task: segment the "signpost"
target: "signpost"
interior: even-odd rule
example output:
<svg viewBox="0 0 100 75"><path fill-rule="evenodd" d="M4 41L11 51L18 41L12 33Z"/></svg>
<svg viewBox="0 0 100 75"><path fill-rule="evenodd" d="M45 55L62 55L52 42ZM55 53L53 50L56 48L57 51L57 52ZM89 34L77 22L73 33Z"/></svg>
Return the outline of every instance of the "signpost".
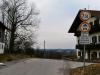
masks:
<svg viewBox="0 0 100 75"><path fill-rule="evenodd" d="M89 23L85 22L91 18L91 14L85 10L86 11L82 11L80 14L80 18L83 22L80 24L79 28L81 32L81 35L79 41L80 44L84 45L84 58L83 69L85 75L85 45L88 44L89 44L89 32L91 29L91 25Z"/></svg>

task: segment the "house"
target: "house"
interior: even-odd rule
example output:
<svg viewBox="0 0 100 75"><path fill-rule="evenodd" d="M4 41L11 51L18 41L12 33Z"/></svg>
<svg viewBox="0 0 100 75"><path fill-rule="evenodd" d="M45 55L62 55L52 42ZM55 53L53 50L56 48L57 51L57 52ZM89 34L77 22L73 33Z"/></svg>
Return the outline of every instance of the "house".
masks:
<svg viewBox="0 0 100 75"><path fill-rule="evenodd" d="M5 41L5 29L9 30L8 29L1 21L0 23L0 54L3 54L4 53Z"/></svg>
<svg viewBox="0 0 100 75"><path fill-rule="evenodd" d="M84 53L84 44L80 43L82 42L86 42L87 44L85 46L85 59L93 60L96 59L100 59L100 11L94 10L88 10L84 9L86 10L79 10L79 11L74 20L71 27L70 28L68 32L70 33L74 33L74 37L75 35L77 39L76 50L77 48L77 55L79 59L83 59ZM88 33L84 36L89 36L87 37L89 38L84 41L80 40L81 37L83 33ZM82 24L83 23L85 24Z"/></svg>

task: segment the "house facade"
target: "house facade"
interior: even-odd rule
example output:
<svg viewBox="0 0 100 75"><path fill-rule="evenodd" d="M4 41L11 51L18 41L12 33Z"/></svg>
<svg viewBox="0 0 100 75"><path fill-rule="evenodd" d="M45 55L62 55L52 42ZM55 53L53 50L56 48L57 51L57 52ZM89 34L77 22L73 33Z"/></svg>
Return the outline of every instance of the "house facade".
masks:
<svg viewBox="0 0 100 75"><path fill-rule="evenodd" d="M79 11L74 20L74 22L73 22L71 27L70 28L68 32L70 33L74 33L74 37L75 35L77 39L76 50L77 48L77 56L79 59L83 59L84 53L84 44L81 44L80 42L80 38L82 34L82 31L80 29L80 25L84 22L88 23L90 26L90 30L88 32L84 32L87 33L88 37L88 44L85 45L85 50L86 48L85 53L85 59L93 60L98 59L100 59L100 11L94 10L79 10ZM80 17L82 12L83 13L84 13L82 16L86 15L85 16L83 21ZM87 26L84 25L84 29L87 29L85 27ZM87 19L85 18L90 17Z"/></svg>
<svg viewBox="0 0 100 75"><path fill-rule="evenodd" d="M0 23L0 54L3 54L4 53L5 43L5 30L7 29L8 31L8 29L1 21Z"/></svg>

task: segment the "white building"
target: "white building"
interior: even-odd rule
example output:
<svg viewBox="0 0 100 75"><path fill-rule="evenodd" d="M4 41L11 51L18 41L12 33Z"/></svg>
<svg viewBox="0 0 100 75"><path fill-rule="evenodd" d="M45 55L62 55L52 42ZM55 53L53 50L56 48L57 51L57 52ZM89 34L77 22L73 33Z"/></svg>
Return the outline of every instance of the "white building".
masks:
<svg viewBox="0 0 100 75"><path fill-rule="evenodd" d="M8 31L8 29L4 24L0 22L0 54L3 54L4 53L5 41L5 29L7 29Z"/></svg>
<svg viewBox="0 0 100 75"><path fill-rule="evenodd" d="M83 59L83 56L84 52L83 54L84 46L83 44L80 44L80 37L82 32L81 32L80 28L79 28L81 23L84 22L85 22L91 25L91 28L89 32L88 31L89 35L89 42L90 43L86 44L85 59L93 60L94 59L100 59L100 11L94 10L79 10L79 11L72 25L69 30L69 33L74 33L74 36L78 37L77 38L77 43L76 47L77 51L77 55L79 59ZM83 21L80 17L81 12L88 12L90 14L90 18L86 20ZM88 17L87 13L84 18L83 16L84 19ZM84 15L85 14L81 15L84 16Z"/></svg>

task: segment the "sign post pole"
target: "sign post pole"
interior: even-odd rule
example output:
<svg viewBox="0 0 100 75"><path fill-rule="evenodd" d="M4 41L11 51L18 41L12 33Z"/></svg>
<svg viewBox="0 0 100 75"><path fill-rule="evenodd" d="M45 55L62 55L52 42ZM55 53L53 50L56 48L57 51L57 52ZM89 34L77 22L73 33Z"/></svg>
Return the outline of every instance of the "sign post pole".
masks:
<svg viewBox="0 0 100 75"><path fill-rule="evenodd" d="M85 43L84 45L84 62L83 67L84 75L85 75Z"/></svg>
<svg viewBox="0 0 100 75"><path fill-rule="evenodd" d="M79 28L81 32L80 43L81 44L83 45L83 71L84 75L85 75L85 60L86 48L86 44L89 44L89 35L88 37L89 33L87 33L91 30L91 26L88 22L87 24L87 20L88 20L91 18L91 14L90 13L86 11L82 11L80 14L80 18L83 22L80 24Z"/></svg>

